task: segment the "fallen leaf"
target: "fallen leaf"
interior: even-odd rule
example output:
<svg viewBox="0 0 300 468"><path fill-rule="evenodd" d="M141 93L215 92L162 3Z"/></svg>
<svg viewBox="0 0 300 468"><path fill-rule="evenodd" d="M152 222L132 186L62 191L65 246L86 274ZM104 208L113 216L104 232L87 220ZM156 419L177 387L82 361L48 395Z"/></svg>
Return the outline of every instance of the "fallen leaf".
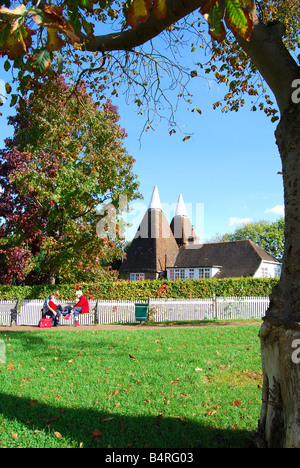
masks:
<svg viewBox="0 0 300 468"><path fill-rule="evenodd" d="M54 431L54 436L59 439L63 437L62 436L60 433L56 431L55 433Z"/></svg>
<svg viewBox="0 0 300 468"><path fill-rule="evenodd" d="M92 438L98 442L99 442L99 438L103 436L102 432L97 429L93 429L95 430L91 431Z"/></svg>
<svg viewBox="0 0 300 468"><path fill-rule="evenodd" d="M172 385L176 384L180 382L180 379L176 378L178 379L174 379L171 383Z"/></svg>
<svg viewBox="0 0 300 468"><path fill-rule="evenodd" d="M16 440L18 437L18 433L11 433L11 436L13 440Z"/></svg>
<svg viewBox="0 0 300 468"><path fill-rule="evenodd" d="M233 401L232 406L241 406L242 404L242 402L238 400L234 400L236 401Z"/></svg>

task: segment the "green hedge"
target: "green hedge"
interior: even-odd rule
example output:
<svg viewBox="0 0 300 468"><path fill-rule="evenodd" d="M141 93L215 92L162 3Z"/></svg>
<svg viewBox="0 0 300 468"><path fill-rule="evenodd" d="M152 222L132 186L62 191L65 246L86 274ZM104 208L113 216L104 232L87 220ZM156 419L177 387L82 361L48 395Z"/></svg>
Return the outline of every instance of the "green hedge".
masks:
<svg viewBox="0 0 300 468"><path fill-rule="evenodd" d="M11 300L15 298L22 299L43 299L48 295L55 290L60 290L60 300L74 300L76 289L82 289L85 295L91 299L120 300L146 300L150 298L175 298L179 299L190 298L210 298L214 295L226 297L231 296L255 296L264 297L269 296L273 287L278 283L278 279L229 278L228 279L182 280L170 281L164 280L133 282L123 281L123 280L112 283L63 285L49 286L45 285L25 286L18 286L0 285L0 300Z"/></svg>

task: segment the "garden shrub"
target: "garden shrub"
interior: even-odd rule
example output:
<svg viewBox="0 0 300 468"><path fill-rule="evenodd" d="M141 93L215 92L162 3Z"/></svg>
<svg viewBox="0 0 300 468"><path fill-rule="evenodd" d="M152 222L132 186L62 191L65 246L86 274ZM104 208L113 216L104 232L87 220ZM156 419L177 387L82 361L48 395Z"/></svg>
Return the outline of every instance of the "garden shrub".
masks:
<svg viewBox="0 0 300 468"><path fill-rule="evenodd" d="M177 299L210 298L215 295L220 297L241 296L252 296L265 297L269 296L273 288L278 282L278 278L274 279L248 278L236 278L216 279L215 278L199 280L193 279L172 281L162 280L131 282L123 280L109 283L86 284L60 285L50 286L46 285L20 286L0 285L0 300L27 299L43 299L48 295L55 290L60 290L60 300L74 300L76 289L82 289L84 294L91 300L103 299L104 300L147 300L151 298L172 298Z"/></svg>

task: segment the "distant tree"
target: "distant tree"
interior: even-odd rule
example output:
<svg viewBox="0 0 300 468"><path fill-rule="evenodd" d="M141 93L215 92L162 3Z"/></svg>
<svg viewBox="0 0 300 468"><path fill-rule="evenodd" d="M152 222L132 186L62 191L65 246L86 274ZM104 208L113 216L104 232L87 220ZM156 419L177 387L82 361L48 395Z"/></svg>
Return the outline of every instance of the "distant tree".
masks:
<svg viewBox="0 0 300 468"><path fill-rule="evenodd" d="M273 256L280 261L282 261L284 250L284 234L285 224L284 217L274 222L270 222L263 220L256 222L248 223L237 228L234 232L215 236L213 240L215 242L245 240L250 239Z"/></svg>
<svg viewBox="0 0 300 468"><path fill-rule="evenodd" d="M82 86L76 92L61 79L46 82L45 87L18 107L16 116L9 119L15 130L13 137L6 140L6 146L0 153L0 282L9 284L14 280L21 282L33 280L53 284L58 280L67 282L104 279L111 274L109 267L110 262L122 256L122 244L116 231L114 236L101 239L96 235L96 227L101 218L98 208L109 201L117 208L119 195L123 193L129 201L136 196L138 184L132 170L134 160L127 152L123 145L125 132L118 124L119 116L116 108L109 100L102 109L95 104Z"/></svg>

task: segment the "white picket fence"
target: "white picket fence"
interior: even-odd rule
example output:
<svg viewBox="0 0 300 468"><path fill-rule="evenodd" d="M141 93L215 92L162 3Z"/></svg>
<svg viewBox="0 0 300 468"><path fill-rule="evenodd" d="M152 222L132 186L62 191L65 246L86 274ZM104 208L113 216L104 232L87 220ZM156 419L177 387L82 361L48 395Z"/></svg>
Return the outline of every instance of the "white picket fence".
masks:
<svg viewBox="0 0 300 468"><path fill-rule="evenodd" d="M151 319L156 322L171 321L209 320L218 319L222 320L237 319L261 319L265 314L269 306L269 298L261 297L215 297L211 299L149 299L149 309L151 313ZM82 325L101 324L126 323L136 323L135 308L135 301L110 301L100 300L91 302L90 303L91 314L79 314L79 323ZM19 309L17 324L37 326L41 318L41 311L44 301L38 300L23 300ZM4 301L0 301L0 325L10 325L9 315L5 314L1 314L1 304L15 304L15 302ZM69 325L71 321L67 321L62 318L61 325ZM136 301L140 303L144 301Z"/></svg>

